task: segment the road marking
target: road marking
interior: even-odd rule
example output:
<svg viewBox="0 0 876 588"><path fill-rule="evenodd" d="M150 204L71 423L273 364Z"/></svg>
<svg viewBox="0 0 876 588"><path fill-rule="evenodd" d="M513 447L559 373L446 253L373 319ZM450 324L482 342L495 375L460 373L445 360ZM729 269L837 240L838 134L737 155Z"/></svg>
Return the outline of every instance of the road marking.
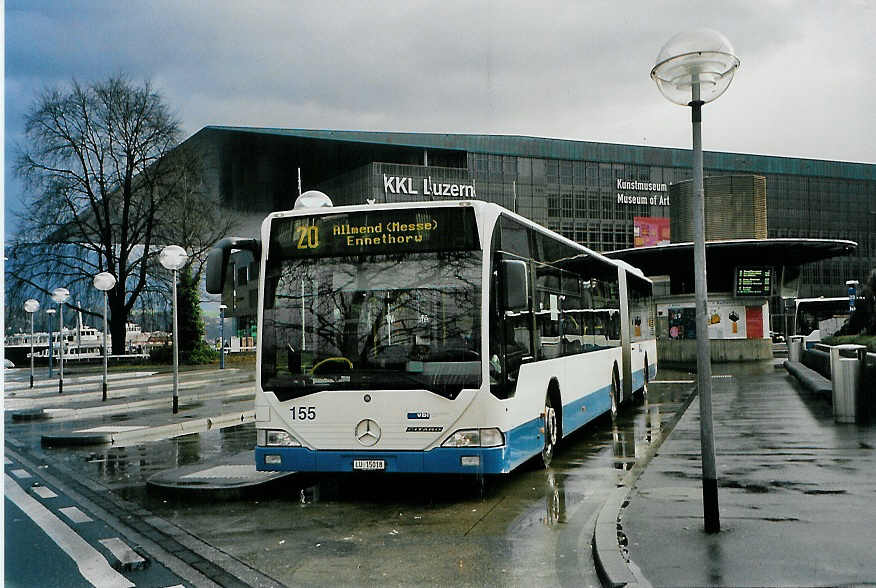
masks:
<svg viewBox="0 0 876 588"><path fill-rule="evenodd" d="M53 492L50 488L43 486L35 486L31 488L33 492L42 498L49 499L56 498L57 494Z"/></svg>
<svg viewBox="0 0 876 588"><path fill-rule="evenodd" d="M35 499L26 493L12 477L5 475L5 495L26 514L66 553L73 559L83 577L95 586L103 588L125 587L126 588L136 586L124 576L112 568L103 556L60 519Z"/></svg>
<svg viewBox="0 0 876 588"><path fill-rule="evenodd" d="M106 547L121 564L129 569L135 569L140 567L147 561L138 554L124 542L118 538L108 538L106 539L100 539L99 542Z"/></svg>
<svg viewBox="0 0 876 588"><path fill-rule="evenodd" d="M14 476L19 479L27 479L33 477L27 470L21 469L16 469L11 471Z"/></svg>
<svg viewBox="0 0 876 588"><path fill-rule="evenodd" d="M59 510L68 518L74 523L79 524L93 521L93 519L76 507L74 506L72 507L60 508Z"/></svg>

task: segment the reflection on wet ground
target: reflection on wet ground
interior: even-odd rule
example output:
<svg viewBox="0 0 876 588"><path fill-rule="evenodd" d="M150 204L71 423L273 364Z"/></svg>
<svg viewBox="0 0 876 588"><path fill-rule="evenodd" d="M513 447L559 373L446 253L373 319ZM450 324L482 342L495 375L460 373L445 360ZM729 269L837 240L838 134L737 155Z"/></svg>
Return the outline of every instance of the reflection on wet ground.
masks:
<svg viewBox="0 0 876 588"><path fill-rule="evenodd" d="M506 477L468 477L359 474L291 477L261 493L221 503L152 494L145 490L145 480L157 471L209 461L253 448L256 429L250 424L127 447L39 449L39 435L52 428L70 428L70 423L14 424L6 432L23 439L35 452L73 472L80 472L283 582L291 584L461 584L516 585L535 582L546 585L598 585L598 578L581 571L593 569L586 530L609 492L664 434L665 428L694 387L686 373L661 372L661 378L675 383L652 382L647 399L626 405L614 421L607 414L563 441L548 471L532 461ZM91 426L128 417L117 415L87 422Z"/></svg>
<svg viewBox="0 0 876 588"><path fill-rule="evenodd" d="M723 377L714 379L712 393L721 529L720 534L703 533L701 449L699 411L692 405L638 482L623 515L623 531L631 538L631 556L654 585L712 585L735 586L778 585L859 585L873 583L873 530L876 526L873 504L876 486L876 426L835 423L830 396L809 391L783 369L775 369L774 361L713 366Z"/></svg>

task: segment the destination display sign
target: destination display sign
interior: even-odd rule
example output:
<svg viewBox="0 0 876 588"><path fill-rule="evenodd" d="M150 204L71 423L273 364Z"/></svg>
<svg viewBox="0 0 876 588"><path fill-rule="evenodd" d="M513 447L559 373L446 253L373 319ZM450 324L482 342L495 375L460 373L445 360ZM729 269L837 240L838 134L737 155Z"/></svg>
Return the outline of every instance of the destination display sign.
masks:
<svg viewBox="0 0 876 588"><path fill-rule="evenodd" d="M354 255L470 250L478 248L479 244L474 210L468 206L415 209L379 210L274 219L272 223L269 256L279 255L285 257L328 257Z"/></svg>
<svg viewBox="0 0 876 588"><path fill-rule="evenodd" d="M772 267L759 266L737 266L735 271L734 282L735 297L769 297L771 290Z"/></svg>

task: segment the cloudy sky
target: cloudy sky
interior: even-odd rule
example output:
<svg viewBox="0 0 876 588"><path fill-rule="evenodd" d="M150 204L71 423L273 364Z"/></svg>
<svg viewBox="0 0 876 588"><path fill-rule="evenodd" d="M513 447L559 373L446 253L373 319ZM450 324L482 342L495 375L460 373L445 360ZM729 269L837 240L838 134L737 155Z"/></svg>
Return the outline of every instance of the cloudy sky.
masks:
<svg viewBox="0 0 876 588"><path fill-rule="evenodd" d="M532 135L616 143L690 148L689 111L662 98L648 74L662 45L677 32L707 26L727 35L742 62L728 93L704 109L704 148L712 150L876 163L876 116L874 112L876 45L873 40L876 0L723 0L719 2L666 1L526 1L380 0L337 2L329 0L148 1L144 2L5 0L5 201L6 227L23 191L8 171L25 113L41 89L77 80L84 83L124 72L135 80L150 79L178 115L187 137L209 124L303 128Z"/></svg>

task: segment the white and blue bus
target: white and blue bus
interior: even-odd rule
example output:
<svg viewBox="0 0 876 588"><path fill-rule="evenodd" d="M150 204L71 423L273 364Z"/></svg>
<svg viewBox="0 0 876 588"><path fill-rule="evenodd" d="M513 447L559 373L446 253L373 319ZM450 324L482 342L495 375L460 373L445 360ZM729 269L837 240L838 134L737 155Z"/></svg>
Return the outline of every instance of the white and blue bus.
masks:
<svg viewBox="0 0 876 588"><path fill-rule="evenodd" d="M221 293L231 249L250 249L260 258L256 392L257 470L342 473L369 469L388 472L505 474L537 455L548 466L559 440L601 415L613 413L637 391L644 393L657 372L654 306L651 282L630 265L606 258L497 205L480 201L440 201L332 207L327 197L315 199L319 207L298 206L313 199L307 192L292 211L271 213L262 224L261 240L228 238L216 243L208 263L208 292Z"/></svg>

